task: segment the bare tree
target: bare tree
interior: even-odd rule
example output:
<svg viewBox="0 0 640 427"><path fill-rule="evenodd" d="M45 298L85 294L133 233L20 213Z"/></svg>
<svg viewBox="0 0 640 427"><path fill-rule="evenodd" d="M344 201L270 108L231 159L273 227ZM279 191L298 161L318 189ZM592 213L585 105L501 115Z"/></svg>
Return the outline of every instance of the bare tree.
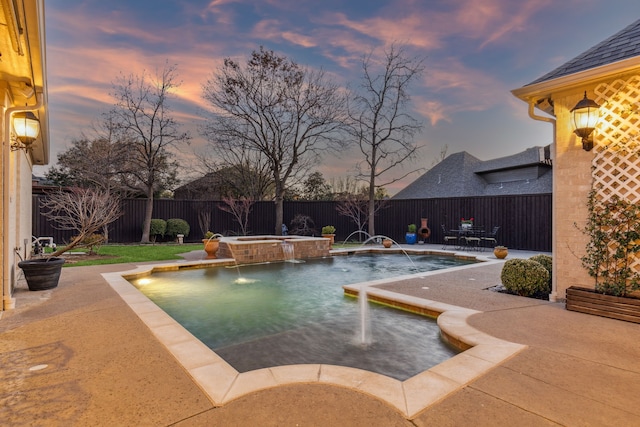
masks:
<svg viewBox="0 0 640 427"><path fill-rule="evenodd" d="M346 118L343 98L338 87L326 80L323 71L311 71L286 58L261 47L259 51L254 51L244 66L229 58L225 59L224 64L203 86L204 97L213 108L213 116L203 131L219 159L226 159L232 152L237 157L250 159L251 164L265 165L270 172L273 183L275 203L274 233L280 236L283 219L283 201L288 183L295 178L299 178L310 169L322 150L341 144L342 140L338 135Z"/></svg>
<svg viewBox="0 0 640 427"><path fill-rule="evenodd" d="M44 210L43 215L54 223L54 227L61 230L72 230L78 232L68 244L54 252L51 256L57 256L77 246L82 246L84 242L95 245L95 240L89 239L92 235L98 233L122 215L119 199L103 189L82 188L76 187L68 191L58 191L48 196L42 203Z"/></svg>
<svg viewBox="0 0 640 427"><path fill-rule="evenodd" d="M407 57L402 47L392 45L384 55L384 60L380 74L375 72L376 64L371 53L363 58L362 65L363 73L360 91L354 94L349 114L351 122L350 131L365 158L357 165L358 177L368 182L368 230L371 235L375 235L376 188L396 182L415 171L410 171L402 176L387 180L383 183L377 182L380 178L406 161L414 158L420 146L413 141L413 137L421 130L423 125L406 112L410 98L408 87L423 71L422 60Z"/></svg>
<svg viewBox="0 0 640 427"><path fill-rule="evenodd" d="M244 236L248 235L248 220L252 207L255 202L253 200L243 197L236 199L228 197L223 198L224 205L218 205L219 209L232 214L234 218L240 226L240 234Z"/></svg>
<svg viewBox="0 0 640 427"><path fill-rule="evenodd" d="M251 150L242 148L237 150L217 150L209 144L209 151L197 155L201 165L200 169L204 170L206 174L215 177L220 194L231 197L244 197L254 200L272 200L274 195L274 188L272 174L269 164L261 153Z"/></svg>
<svg viewBox="0 0 640 427"><path fill-rule="evenodd" d="M210 232L211 216L212 212L210 208L207 207L204 203L200 202L196 208L198 215L198 221L202 236L204 236L209 230Z"/></svg>
<svg viewBox="0 0 640 427"><path fill-rule="evenodd" d="M123 178L130 188L141 191L146 197L145 215L141 243L148 243L150 226L153 213L154 193L176 181L177 166L170 149L190 141L189 133L179 131L179 125L173 117L168 104L172 93L180 84L177 80L177 67L165 64L164 68L151 78L144 72L140 75L119 76L114 85L113 96L116 102L110 113L117 127L120 139L130 144L133 149L129 158Z"/></svg>
<svg viewBox="0 0 640 427"><path fill-rule="evenodd" d="M340 201L335 210L341 215L348 217L356 226L358 231L363 231L367 223L368 201L366 196L357 194L347 194L342 196Z"/></svg>
<svg viewBox="0 0 640 427"><path fill-rule="evenodd" d="M448 148L448 144L444 144L446 145L442 146L439 155L432 161L431 168L432 168L444 160L447 156Z"/></svg>
<svg viewBox="0 0 640 427"><path fill-rule="evenodd" d="M122 142L115 137L115 126L108 116L104 122L96 124L92 127L93 131L91 137L84 134L79 138L72 140L70 147L58 154L57 160L58 166L50 168L46 176L58 185L62 187L76 186L86 188L98 188L121 198L126 197L128 193L128 189L123 183L121 175L130 156L130 145ZM103 231L104 240L108 242L108 229L106 226Z"/></svg>
<svg viewBox="0 0 640 427"><path fill-rule="evenodd" d="M60 172L68 176L75 186L101 188L109 192L117 192L122 193L126 190L121 183L120 176L129 155L129 145L117 139L115 135L115 123L107 116L104 121L93 125L91 135L82 134L80 138L72 140L69 148L58 154L57 161Z"/></svg>

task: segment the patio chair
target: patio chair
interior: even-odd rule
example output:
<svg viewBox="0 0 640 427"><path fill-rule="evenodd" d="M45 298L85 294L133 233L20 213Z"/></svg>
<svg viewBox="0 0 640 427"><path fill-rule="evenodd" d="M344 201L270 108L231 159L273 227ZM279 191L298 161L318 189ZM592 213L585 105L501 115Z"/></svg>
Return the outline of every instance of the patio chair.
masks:
<svg viewBox="0 0 640 427"><path fill-rule="evenodd" d="M458 240L458 236L450 233L446 228L444 224L440 224L443 232L443 245L442 249L445 249L450 243L448 242L454 242L450 244L452 244L457 242Z"/></svg>
<svg viewBox="0 0 640 427"><path fill-rule="evenodd" d="M489 244L495 247L497 244L497 235L500 228L500 226L494 226L491 232L487 234L488 235L482 237L483 243Z"/></svg>
<svg viewBox="0 0 640 427"><path fill-rule="evenodd" d="M466 236L462 237L465 239L466 244L466 248L469 250L481 250L482 248L480 244L481 242L481 237L480 237L473 235L468 235L470 236Z"/></svg>

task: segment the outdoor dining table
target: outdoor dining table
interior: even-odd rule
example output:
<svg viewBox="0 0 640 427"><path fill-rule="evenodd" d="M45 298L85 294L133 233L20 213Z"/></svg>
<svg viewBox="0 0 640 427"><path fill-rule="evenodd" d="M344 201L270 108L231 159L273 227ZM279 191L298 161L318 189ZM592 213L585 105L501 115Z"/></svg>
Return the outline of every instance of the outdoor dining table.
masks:
<svg viewBox="0 0 640 427"><path fill-rule="evenodd" d="M480 244L485 233L484 227L461 227L449 232L457 234L458 238L458 248L469 248L477 250L483 249Z"/></svg>

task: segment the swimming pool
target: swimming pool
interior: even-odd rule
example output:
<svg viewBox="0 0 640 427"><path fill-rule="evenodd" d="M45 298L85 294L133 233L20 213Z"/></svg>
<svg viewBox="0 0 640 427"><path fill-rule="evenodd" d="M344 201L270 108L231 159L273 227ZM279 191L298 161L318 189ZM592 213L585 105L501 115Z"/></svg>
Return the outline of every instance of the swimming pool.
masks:
<svg viewBox="0 0 640 427"><path fill-rule="evenodd" d="M372 342L364 346L360 341L360 311L356 300L344 296L342 285L450 267L473 262L457 259L449 256L368 254L311 260L304 263L275 263L228 268L220 267L157 273L131 282L160 307L240 372L279 365L321 363L361 368L403 380L446 360L458 352L440 340L439 330L434 320L373 304L369 306Z"/></svg>

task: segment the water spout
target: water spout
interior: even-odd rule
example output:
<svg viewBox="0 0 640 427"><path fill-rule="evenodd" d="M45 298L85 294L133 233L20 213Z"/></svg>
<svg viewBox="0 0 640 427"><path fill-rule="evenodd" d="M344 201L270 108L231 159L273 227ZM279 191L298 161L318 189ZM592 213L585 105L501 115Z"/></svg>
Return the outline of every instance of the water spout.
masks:
<svg viewBox="0 0 640 427"><path fill-rule="evenodd" d="M387 239L393 242L407 257L411 263L414 268L417 268L408 253L394 240L389 237L382 235L376 235L370 237L362 243L362 246L366 245L368 242L372 241L377 243L385 239Z"/></svg>
<svg viewBox="0 0 640 427"><path fill-rule="evenodd" d="M361 236L359 235L364 234L368 239L372 236L367 232L362 230L358 230L349 234L345 240L344 239L343 244L346 244L352 236L357 234L359 239L361 239Z"/></svg>
<svg viewBox="0 0 640 427"><path fill-rule="evenodd" d="M283 251L284 261L287 262L295 262L295 259L294 246L291 242L283 241L281 245Z"/></svg>
<svg viewBox="0 0 640 427"><path fill-rule="evenodd" d="M372 336L370 324L369 307L367 290L364 286L360 288L358 297L360 309L359 344L363 346L369 346L372 342Z"/></svg>

